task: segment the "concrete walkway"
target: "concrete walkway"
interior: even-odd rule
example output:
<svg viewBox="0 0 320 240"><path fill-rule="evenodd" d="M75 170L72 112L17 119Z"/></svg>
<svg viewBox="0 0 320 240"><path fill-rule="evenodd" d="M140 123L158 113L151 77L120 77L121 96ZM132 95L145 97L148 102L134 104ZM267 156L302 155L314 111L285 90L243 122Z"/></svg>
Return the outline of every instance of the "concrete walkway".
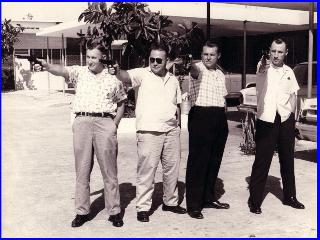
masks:
<svg viewBox="0 0 320 240"><path fill-rule="evenodd" d="M2 237L80 237L187 237L317 237L316 174L316 143L301 141L297 142L296 151L295 168L298 199L305 204L306 210L297 210L281 204L282 191L278 158L275 154L269 174L261 215L255 215L249 212L247 205L248 193L248 183L254 156L244 156L238 148L242 140L238 112L234 111L229 112L229 135L217 185L217 193L221 200L230 203L231 208L227 210L205 209L203 213L205 218L201 220L193 219L186 215L180 215L161 211L162 181L160 164L157 172L152 213L149 223L141 223L136 220L135 200L136 168L137 159L134 126L134 119L122 119L118 130L119 150L118 162L121 205L124 211L124 227L116 228L106 221L107 217L104 210L102 177L97 163L95 162L91 179L92 220L75 229L69 225L74 217L74 197L75 177L70 118L70 104L73 96L55 92L49 95L45 92L33 91L2 93ZM185 206L184 189L186 163L188 152L188 133L186 129L186 116L184 116L182 135L182 156L179 181L179 194L183 206Z"/></svg>

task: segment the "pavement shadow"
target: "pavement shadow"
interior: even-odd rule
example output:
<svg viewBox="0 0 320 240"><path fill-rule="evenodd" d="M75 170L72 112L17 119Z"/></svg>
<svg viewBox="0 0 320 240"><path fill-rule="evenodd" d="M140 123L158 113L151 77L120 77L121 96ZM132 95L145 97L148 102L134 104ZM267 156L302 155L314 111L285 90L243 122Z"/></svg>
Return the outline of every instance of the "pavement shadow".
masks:
<svg viewBox="0 0 320 240"><path fill-rule="evenodd" d="M121 215L123 217L125 213L125 210L130 203L136 196L136 187L134 186L130 183L121 183L119 186L120 199ZM92 202L90 208L89 220L91 220L95 218L97 214L105 208L104 197L104 189L100 189L102 190L96 191L91 193L90 196L101 194L101 195Z"/></svg>
<svg viewBox="0 0 320 240"><path fill-rule="evenodd" d="M221 198L224 193L225 193L223 180L219 178L217 178L215 185L215 197L218 201Z"/></svg>
<svg viewBox="0 0 320 240"><path fill-rule="evenodd" d="M121 216L123 217L125 213L125 210L133 199L136 197L136 187L131 184L133 183L121 183L119 186L120 198Z"/></svg>
<svg viewBox="0 0 320 240"><path fill-rule="evenodd" d="M104 189L101 189L101 190L90 193L90 196L92 196L100 194L102 195L97 198L91 203L89 217L89 221L95 218L97 214L105 208L104 197Z"/></svg>
<svg viewBox="0 0 320 240"><path fill-rule="evenodd" d="M156 211L163 202L163 183L161 182L159 182L155 184L154 190L152 198L152 204L149 213L150 216ZM184 198L185 188L185 183L180 181L178 181L178 195L179 197L178 204L181 204Z"/></svg>
<svg viewBox="0 0 320 240"><path fill-rule="evenodd" d="M73 89L65 89L65 93L70 94L75 94L75 90ZM57 92L63 92L63 90L57 90Z"/></svg>
<svg viewBox="0 0 320 240"><path fill-rule="evenodd" d="M281 186L280 178L274 176L270 176L270 174L267 178L266 184L262 201L263 202L268 193L270 193L277 197L281 202L283 198L283 190ZM250 181L250 177L246 177L246 180L248 184L248 188L249 187Z"/></svg>
<svg viewBox="0 0 320 240"><path fill-rule="evenodd" d="M317 149L313 149L311 150L297 151L294 153L294 157L298 159L299 159L311 162L317 162Z"/></svg>

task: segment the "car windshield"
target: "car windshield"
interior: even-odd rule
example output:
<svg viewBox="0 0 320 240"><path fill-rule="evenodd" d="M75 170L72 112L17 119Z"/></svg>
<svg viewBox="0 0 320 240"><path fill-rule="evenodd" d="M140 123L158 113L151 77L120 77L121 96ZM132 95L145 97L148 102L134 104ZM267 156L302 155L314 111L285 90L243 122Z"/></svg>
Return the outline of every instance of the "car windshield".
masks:
<svg viewBox="0 0 320 240"><path fill-rule="evenodd" d="M297 79L298 83L300 86L307 85L308 83L308 65L306 64L298 64L293 70ZM316 85L317 68L316 64L313 64L312 71L312 85Z"/></svg>

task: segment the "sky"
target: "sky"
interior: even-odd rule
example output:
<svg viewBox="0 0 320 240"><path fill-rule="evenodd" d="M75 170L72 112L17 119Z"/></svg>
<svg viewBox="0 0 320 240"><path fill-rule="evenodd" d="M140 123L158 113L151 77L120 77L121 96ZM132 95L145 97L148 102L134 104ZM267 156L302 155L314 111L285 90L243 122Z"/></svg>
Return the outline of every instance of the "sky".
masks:
<svg viewBox="0 0 320 240"><path fill-rule="evenodd" d="M82 11L87 8L87 2L1 2L2 19L6 18L18 21L19 20L23 20L29 12L33 16L32 20L37 21L50 21L61 22L77 20Z"/></svg>

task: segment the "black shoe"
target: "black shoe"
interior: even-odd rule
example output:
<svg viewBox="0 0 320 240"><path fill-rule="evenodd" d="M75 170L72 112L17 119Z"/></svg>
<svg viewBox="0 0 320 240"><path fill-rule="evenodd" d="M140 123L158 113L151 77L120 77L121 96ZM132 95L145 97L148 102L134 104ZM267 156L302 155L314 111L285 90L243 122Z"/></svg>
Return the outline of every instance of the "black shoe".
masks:
<svg viewBox="0 0 320 240"><path fill-rule="evenodd" d="M248 205L251 213L257 214L261 214L262 212L261 208L252 203L251 200L248 200Z"/></svg>
<svg viewBox="0 0 320 240"><path fill-rule="evenodd" d="M149 218L148 213L147 211L140 211L142 212L137 212L137 220L141 222L149 222Z"/></svg>
<svg viewBox="0 0 320 240"><path fill-rule="evenodd" d="M262 212L261 208L259 207L250 207L250 212L256 214L261 214Z"/></svg>
<svg viewBox="0 0 320 240"><path fill-rule="evenodd" d="M71 226L74 227L79 227L83 225L87 220L88 222L88 214L86 215L79 215L77 214L75 218L72 222Z"/></svg>
<svg viewBox="0 0 320 240"><path fill-rule="evenodd" d="M223 209L229 209L230 207L231 206L227 203L222 203L217 200L216 201L212 201L206 202L204 203L203 208L208 208Z"/></svg>
<svg viewBox="0 0 320 240"><path fill-rule="evenodd" d="M113 226L118 227L122 227L124 223L123 222L122 218L121 217L119 212L118 214L114 215L110 215L108 221L112 222Z"/></svg>
<svg viewBox="0 0 320 240"><path fill-rule="evenodd" d="M186 209L178 205L179 206L168 206L164 204L162 206L162 210L165 211L170 211L174 213L181 214L185 214L187 212Z"/></svg>
<svg viewBox="0 0 320 240"><path fill-rule="evenodd" d="M296 199L296 197L289 197L291 198L286 198L283 200L283 204L286 205L290 206L297 209L305 209L305 206Z"/></svg>
<svg viewBox="0 0 320 240"><path fill-rule="evenodd" d="M203 219L204 218L201 212L202 211L188 211L189 216L193 218L199 219Z"/></svg>

